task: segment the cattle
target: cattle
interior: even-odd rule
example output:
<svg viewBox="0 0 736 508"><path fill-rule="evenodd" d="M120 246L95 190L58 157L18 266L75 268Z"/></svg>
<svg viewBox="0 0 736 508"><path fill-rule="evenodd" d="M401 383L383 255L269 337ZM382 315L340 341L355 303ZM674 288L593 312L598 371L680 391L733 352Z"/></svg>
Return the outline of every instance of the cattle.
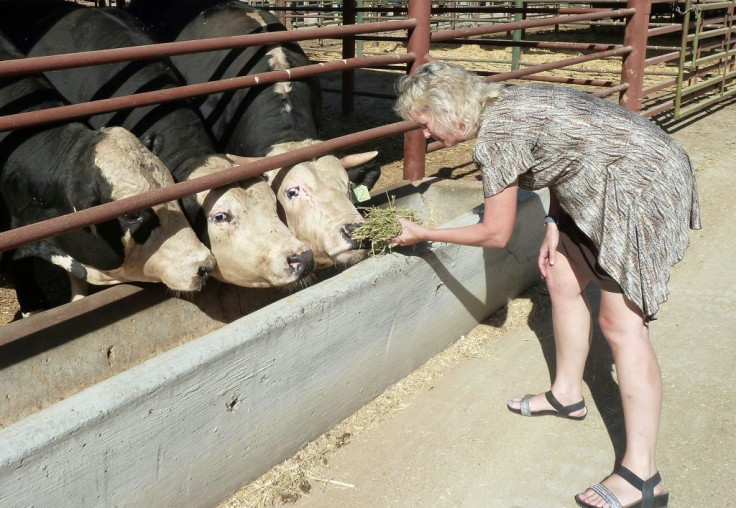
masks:
<svg viewBox="0 0 736 508"><path fill-rule="evenodd" d="M0 191L6 228L16 228L170 185L174 183L166 167L131 132L119 127L95 130L83 122L70 122L0 132ZM133 281L162 282L175 291L190 292L200 290L215 266L214 256L196 237L176 201L129 213L121 217L22 246L8 254L14 275L25 281L19 270L28 259L38 258L66 270L73 281L102 285ZM7 77L0 79L0 112L5 115L39 110L66 104L57 91L41 76ZM36 311L33 290L21 286L16 288L22 312ZM23 54L0 33L0 61L22 58ZM81 291L74 291L73 297L81 296ZM77 289L85 284L72 284Z"/></svg>
<svg viewBox="0 0 736 508"><path fill-rule="evenodd" d="M293 285L313 270L314 264L313 252L292 234L278 217L275 195L261 176L182 199L184 211L201 240L210 248L217 261L213 277L223 282L254 288ZM201 177L231 168L236 164L224 155L215 153L214 144L197 109L186 100L97 115L88 119L93 127L116 125L123 126L139 137L168 167L177 181ZM44 10L44 17L29 15L27 2L10 4L16 6L11 12L15 28L24 27L28 57L146 45L155 43L136 19L119 9L90 8L71 3L55 4ZM165 58L135 62L125 62L48 72L47 78L70 101L76 103L180 86L184 83Z"/></svg>
<svg viewBox="0 0 736 508"><path fill-rule="evenodd" d="M321 107L321 91L317 78L307 78L210 95L198 103L206 124L211 130L220 149L235 155L253 157L273 155L313 144L318 138L318 124ZM331 154L302 163L264 173L274 190L289 228L312 248L318 268L334 265L350 265L364 258L367 250L351 238L351 234L364 220L350 200L350 183L343 165ZM134 0L129 7L130 11L144 21L163 41L181 41L286 30L269 12L254 9L238 1L197 0L169 1ZM171 60L189 84L278 70L286 70L311 63L298 44L285 43L268 46L258 46L211 52L174 56ZM357 155L354 165L365 163L377 154L373 153Z"/></svg>

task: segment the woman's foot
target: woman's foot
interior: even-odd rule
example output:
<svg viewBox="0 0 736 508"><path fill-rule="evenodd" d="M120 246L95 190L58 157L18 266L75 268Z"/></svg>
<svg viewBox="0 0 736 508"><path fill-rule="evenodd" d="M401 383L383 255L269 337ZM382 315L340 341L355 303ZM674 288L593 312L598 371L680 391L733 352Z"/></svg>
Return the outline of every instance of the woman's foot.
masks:
<svg viewBox="0 0 736 508"><path fill-rule="evenodd" d="M551 390L543 394L518 396L507 401L507 406L510 411L525 416L536 416L551 415L563 417L576 420L582 420L587 414L587 409L581 395L574 400L569 400L572 398L563 398L559 401Z"/></svg>
<svg viewBox="0 0 736 508"><path fill-rule="evenodd" d="M638 475L620 465L614 472L599 484L588 489L584 492L575 496L577 504L584 507L610 508L611 504L603 496L613 496L612 502L613 506L621 506L626 507L639 506L645 494L653 499L653 506L658 508L667 506L669 495L663 492L663 487L661 477L658 472L643 475L649 479L644 481ZM600 486L605 487L600 490Z"/></svg>

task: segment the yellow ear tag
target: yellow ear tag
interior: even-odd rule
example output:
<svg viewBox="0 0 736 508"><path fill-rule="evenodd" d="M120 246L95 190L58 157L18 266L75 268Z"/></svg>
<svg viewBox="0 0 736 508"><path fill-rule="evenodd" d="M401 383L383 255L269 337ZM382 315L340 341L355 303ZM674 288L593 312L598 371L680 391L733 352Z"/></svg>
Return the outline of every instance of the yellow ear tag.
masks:
<svg viewBox="0 0 736 508"><path fill-rule="evenodd" d="M371 198L369 190L365 185L359 185L355 187L354 186L353 191L354 195L357 202L363 202L367 201Z"/></svg>

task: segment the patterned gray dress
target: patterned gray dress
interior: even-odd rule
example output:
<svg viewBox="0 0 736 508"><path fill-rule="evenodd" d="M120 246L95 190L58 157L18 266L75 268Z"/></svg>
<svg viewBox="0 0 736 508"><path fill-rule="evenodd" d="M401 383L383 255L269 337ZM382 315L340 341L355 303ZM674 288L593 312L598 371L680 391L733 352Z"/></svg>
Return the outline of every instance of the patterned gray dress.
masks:
<svg viewBox="0 0 736 508"><path fill-rule="evenodd" d="M646 317L653 318L662 302L667 299L671 267L681 260L689 243L688 229L701 229L696 179L688 156L679 144L655 124L637 114L604 100L568 87L542 84L507 86L500 100L485 109L473 156L482 172L485 197L494 196L517 179L521 188L533 190L549 187L555 194L562 208L599 249L598 263L621 285L625 295L641 309Z"/></svg>

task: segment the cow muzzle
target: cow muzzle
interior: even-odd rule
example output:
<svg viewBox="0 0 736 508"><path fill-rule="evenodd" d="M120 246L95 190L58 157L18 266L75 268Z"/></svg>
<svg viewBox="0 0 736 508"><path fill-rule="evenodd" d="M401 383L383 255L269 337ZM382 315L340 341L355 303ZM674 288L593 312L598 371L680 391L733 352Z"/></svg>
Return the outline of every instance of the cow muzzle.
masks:
<svg viewBox="0 0 736 508"><path fill-rule="evenodd" d="M352 238L353 233L363 224L361 223L349 223L341 227L340 232L345 241L349 243L351 251L352 250L362 249L366 248L361 241Z"/></svg>
<svg viewBox="0 0 736 508"><path fill-rule="evenodd" d="M299 277L301 277L310 273L315 269L315 259L312 250L307 250L298 254L292 254L287 257L287 262L293 274Z"/></svg>
<svg viewBox="0 0 736 508"><path fill-rule="evenodd" d="M215 266L215 261L203 263L199 268L197 275L199 290L203 287L211 275L213 271Z"/></svg>

